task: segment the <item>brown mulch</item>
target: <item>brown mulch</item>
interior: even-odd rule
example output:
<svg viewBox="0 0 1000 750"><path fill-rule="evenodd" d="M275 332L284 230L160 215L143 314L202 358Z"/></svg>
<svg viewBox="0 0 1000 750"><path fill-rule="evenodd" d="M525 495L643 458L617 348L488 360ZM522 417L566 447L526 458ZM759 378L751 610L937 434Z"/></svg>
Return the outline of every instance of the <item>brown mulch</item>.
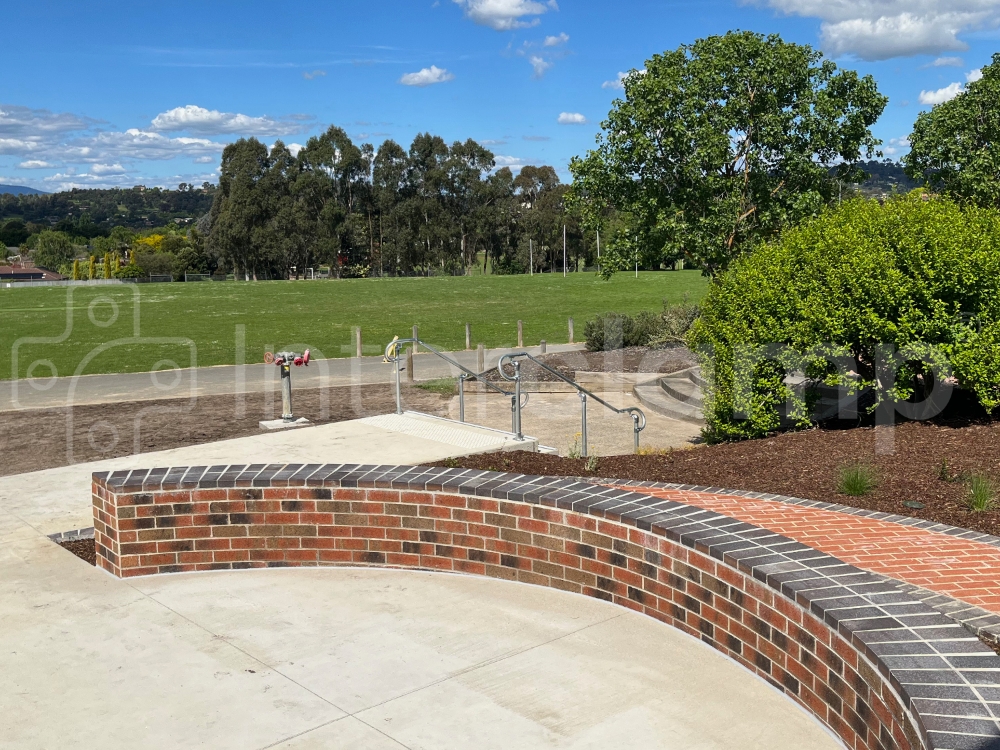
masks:
<svg viewBox="0 0 1000 750"><path fill-rule="evenodd" d="M589 471L586 460L523 452L485 454L441 462L436 465L544 475L608 477L700 485L780 494L905 515L1000 535L1000 509L975 513L966 508L969 474L980 472L1000 481L1000 424L978 424L955 427L911 422L891 428L861 428L846 430L813 430L757 440L677 450L657 455L601 456ZM878 484L867 496L855 497L840 494L837 489L840 468L856 462L874 467ZM913 508L903 505L906 501L923 503L924 508Z"/></svg>
<svg viewBox="0 0 1000 750"><path fill-rule="evenodd" d="M96 548L95 539L82 539L57 543L62 547L91 565L96 566Z"/></svg>
<svg viewBox="0 0 1000 750"><path fill-rule="evenodd" d="M130 402L5 412L0 415L0 477L85 462L260 434L259 420L281 418L280 394L271 394L270 408L265 393L249 393L238 396L201 396L193 402L189 399ZM395 411L395 391L388 385L366 385L362 386L296 390L293 395L294 412L318 424L342 421ZM403 399L406 408L446 416L449 397L411 386L404 386Z"/></svg>
<svg viewBox="0 0 1000 750"><path fill-rule="evenodd" d="M697 365L697 358L685 347L675 347L663 349L650 349L642 347L634 347L604 352L581 351L547 354L537 358L572 380L576 372L657 373L668 374ZM559 379L529 360L523 362L521 367L522 379L527 381L546 382ZM485 379L494 382L502 380L494 367L486 372ZM510 372L509 366L505 369Z"/></svg>

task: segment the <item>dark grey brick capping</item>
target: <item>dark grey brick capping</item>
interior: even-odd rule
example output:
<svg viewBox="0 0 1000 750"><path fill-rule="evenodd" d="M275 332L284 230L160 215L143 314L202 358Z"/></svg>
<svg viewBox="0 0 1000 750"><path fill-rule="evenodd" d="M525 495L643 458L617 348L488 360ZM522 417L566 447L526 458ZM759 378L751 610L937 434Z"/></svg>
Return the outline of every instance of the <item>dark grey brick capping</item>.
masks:
<svg viewBox="0 0 1000 750"><path fill-rule="evenodd" d="M444 492L554 508L597 517L634 527L709 556L769 587L771 591L816 616L874 665L899 695L919 734L919 744L930 750L1000 750L1000 658L953 620L897 582L860 569L780 535L705 509L569 478L541 477L471 470L375 465L237 465L128 471L94 474L95 483L115 493L146 493L196 488L303 487L359 488ZM777 496L682 486L678 488L773 499ZM890 736L877 744L887 750L896 746ZM837 655L830 654L830 669L842 668ZM942 530L935 524L912 523L925 529ZM897 521L897 517L868 513L871 517ZM814 507L842 507L799 500Z"/></svg>

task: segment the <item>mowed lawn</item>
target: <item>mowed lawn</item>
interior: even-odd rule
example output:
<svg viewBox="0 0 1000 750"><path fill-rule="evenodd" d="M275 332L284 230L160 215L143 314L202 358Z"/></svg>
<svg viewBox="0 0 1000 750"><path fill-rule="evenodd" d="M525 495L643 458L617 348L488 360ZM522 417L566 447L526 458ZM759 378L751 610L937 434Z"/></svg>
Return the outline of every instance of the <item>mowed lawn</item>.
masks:
<svg viewBox="0 0 1000 750"><path fill-rule="evenodd" d="M311 348L317 358L354 356L352 328L361 325L366 354L377 354L396 335L405 338L417 324L422 340L445 349L464 348L464 323L471 323L473 347L480 342L489 347L516 345L516 320L523 320L525 345L567 342L567 318L574 317L577 341L583 340L584 322L598 313L613 311L629 313L661 309L663 301L700 300L709 282L697 271L621 274L606 282L592 274L516 276L491 276L267 282L231 282L177 283L87 287L0 288L0 379L159 370L167 368L236 364L240 338L245 341L245 362L261 362L266 350Z"/></svg>

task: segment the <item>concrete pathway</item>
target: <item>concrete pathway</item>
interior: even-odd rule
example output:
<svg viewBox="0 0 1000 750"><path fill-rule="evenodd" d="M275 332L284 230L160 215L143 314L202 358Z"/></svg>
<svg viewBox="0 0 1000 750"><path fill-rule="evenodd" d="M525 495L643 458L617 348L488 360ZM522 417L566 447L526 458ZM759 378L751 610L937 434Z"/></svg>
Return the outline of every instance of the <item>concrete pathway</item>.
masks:
<svg viewBox="0 0 1000 750"><path fill-rule="evenodd" d="M556 448L560 455L567 455L573 450L579 450L582 440L581 402L578 393L529 393L522 411L522 431L537 438L540 444ZM647 417L647 426L640 434L640 445L647 450L679 449L692 447L700 438L701 426L664 417L643 406L629 390L601 391L596 394L618 408L633 406L641 408ZM587 401L589 455L618 455L633 453L633 423L630 416L615 413L592 400ZM510 398L485 392L466 394L466 417L468 421L503 430L511 430ZM457 396L449 405L449 417L458 419L459 409Z"/></svg>
<svg viewBox="0 0 1000 750"><path fill-rule="evenodd" d="M22 750L64 746L100 750L191 747L368 750L498 748L629 748L683 750L832 750L841 746L816 721L764 682L696 640L645 617L593 599L509 582L413 571L314 569L243 571L118 580L76 558L45 535L91 525L89 475L96 469L226 462L415 462L461 452L457 447L358 423L340 423L0 478L0 747Z"/></svg>
<svg viewBox="0 0 1000 750"><path fill-rule="evenodd" d="M76 377L22 379L17 381L0 381L0 411L133 401L276 391L280 389L278 367L261 364L180 369L169 369L153 372L100 375L83 375ZM293 368L293 388L311 388L385 383L388 388L394 381L394 367L383 362L382 356L313 360L308 367ZM457 376L459 371L432 353L423 352L415 355L414 375L418 381ZM516 351L526 351L536 355L541 352L537 346L520 349L489 349L485 355L486 369L494 367L502 355ZM478 353L473 350L446 353L462 365L476 372ZM548 353L580 351L583 344L548 345Z"/></svg>

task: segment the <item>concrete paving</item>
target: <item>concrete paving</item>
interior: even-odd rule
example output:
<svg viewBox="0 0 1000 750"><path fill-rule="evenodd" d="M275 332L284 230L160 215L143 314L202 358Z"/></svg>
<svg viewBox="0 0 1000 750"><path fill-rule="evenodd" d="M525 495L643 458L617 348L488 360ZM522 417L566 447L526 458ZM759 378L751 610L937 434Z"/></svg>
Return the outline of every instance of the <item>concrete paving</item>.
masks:
<svg viewBox="0 0 1000 750"><path fill-rule="evenodd" d="M560 455L566 455L574 449L579 450L582 440L581 402L577 393L530 393L522 410L522 432L537 438L540 444L557 449ZM659 450L690 448L700 439L701 425L664 417L643 406L629 390L621 389L596 393L617 408L632 406L640 407L647 417L647 426L640 434L640 445L646 449ZM619 455L633 452L633 423L630 416L615 413L592 400L587 401L589 455ZM504 430L511 430L510 398L487 393L471 393L466 395L466 419L470 422ZM457 420L459 413L458 397L454 397L449 405L449 417Z"/></svg>
<svg viewBox="0 0 1000 750"><path fill-rule="evenodd" d="M69 747L100 750L183 747L315 749L618 748L683 750L832 750L841 746L822 726L777 691L700 642L645 617L596 600L515 583L437 573L349 569L289 569L162 576L121 581L85 563L51 542L45 535L90 525L89 478L94 469L228 462L291 461L406 462L461 452L453 446L358 423L340 423L0 478L0 747L22 749Z"/></svg>
<svg viewBox="0 0 1000 750"><path fill-rule="evenodd" d="M163 370L156 372L92 375L73 377L24 379L16 381L0 381L0 411L133 401L279 391L278 367L262 364ZM394 381L394 366L384 363L381 356L313 360L308 367L293 368L293 388L311 388L385 383L389 387ZM424 351L414 356L414 376L418 381L457 376L460 371L435 355ZM485 354L486 368L494 367L502 355L516 351L526 351L536 355L541 352L537 346L520 349L489 349ZM446 353L465 367L477 372L477 351L471 350ZM583 344L548 345L548 353L580 351Z"/></svg>

